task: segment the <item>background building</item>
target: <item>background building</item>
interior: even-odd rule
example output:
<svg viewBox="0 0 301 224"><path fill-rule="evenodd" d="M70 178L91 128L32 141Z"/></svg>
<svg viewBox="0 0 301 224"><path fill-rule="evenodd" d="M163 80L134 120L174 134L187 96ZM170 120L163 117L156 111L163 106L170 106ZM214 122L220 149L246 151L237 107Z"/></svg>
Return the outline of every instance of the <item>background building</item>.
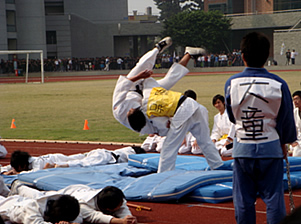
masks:
<svg viewBox="0 0 301 224"><path fill-rule="evenodd" d="M46 58L67 58L76 57L80 58L89 57L114 56L137 56L154 46L155 37L159 35L162 29L161 24L155 23L157 18L151 15L151 9L148 9L148 14L141 19L128 19L128 9L127 0L62 0L0 0L0 50L43 50Z"/></svg>
<svg viewBox="0 0 301 224"><path fill-rule="evenodd" d="M228 16L232 18L232 23L231 42L227 44L229 49L240 49L239 43L243 36L249 32L254 31L264 32L268 37L272 45L270 55L270 61L276 60L279 65L284 65L286 60L285 53L288 49L295 49L296 51L301 53L301 49L300 45L301 41L301 0L204 0L204 11L219 10ZM301 57L299 61L296 57L296 64L301 64Z"/></svg>
<svg viewBox="0 0 301 224"><path fill-rule="evenodd" d="M128 16L128 4L126 0L27 0L0 0L0 50L43 50L45 58L87 58L107 56L123 57L127 56L137 57L153 47L163 28L162 23L157 22L157 17L152 15L151 8L147 8L145 14L139 15L134 11L132 16ZM301 0L204 0L204 11L219 10L232 19L231 41L225 44L229 52L240 48L239 44L242 37L250 31L260 31L267 35L272 44L269 60L277 60L279 65L285 64L285 53L287 49L293 49L301 53L300 45L301 41L300 29L301 13ZM0 55L1 58L7 59L8 55ZM301 60L296 59L296 64L301 64ZM39 58L39 55L31 55L33 57Z"/></svg>

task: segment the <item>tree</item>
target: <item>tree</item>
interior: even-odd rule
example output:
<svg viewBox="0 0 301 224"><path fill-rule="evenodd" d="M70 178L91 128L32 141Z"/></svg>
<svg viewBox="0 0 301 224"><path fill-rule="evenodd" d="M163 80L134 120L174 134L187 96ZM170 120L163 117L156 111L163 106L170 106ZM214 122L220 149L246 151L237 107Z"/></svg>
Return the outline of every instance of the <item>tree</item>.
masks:
<svg viewBox="0 0 301 224"><path fill-rule="evenodd" d="M155 4L159 10L161 10L159 19L162 21L164 21L168 19L174 15L183 11L188 10L198 10L202 9L203 5L203 1L201 0L154 0Z"/></svg>
<svg viewBox="0 0 301 224"><path fill-rule="evenodd" d="M200 46L204 47L209 51L214 53L216 52L218 53L222 50L226 50L226 43L229 36L231 24L231 19L225 16L221 13L217 11L211 11L207 12L201 11L184 11L173 16L164 22L164 28L163 35L172 37L174 46Z"/></svg>

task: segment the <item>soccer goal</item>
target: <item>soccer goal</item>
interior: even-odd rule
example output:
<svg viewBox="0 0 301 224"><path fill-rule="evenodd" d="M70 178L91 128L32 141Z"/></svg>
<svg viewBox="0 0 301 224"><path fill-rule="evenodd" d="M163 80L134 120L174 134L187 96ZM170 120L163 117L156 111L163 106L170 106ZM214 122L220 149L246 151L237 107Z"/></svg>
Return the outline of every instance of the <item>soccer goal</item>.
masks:
<svg viewBox="0 0 301 224"><path fill-rule="evenodd" d="M44 83L44 68L43 63L44 65L43 58L43 50L10 50L6 51L0 51L0 55L4 55L19 54L26 54L26 71L25 82L28 83L28 76L29 54L40 54L41 68L41 83Z"/></svg>

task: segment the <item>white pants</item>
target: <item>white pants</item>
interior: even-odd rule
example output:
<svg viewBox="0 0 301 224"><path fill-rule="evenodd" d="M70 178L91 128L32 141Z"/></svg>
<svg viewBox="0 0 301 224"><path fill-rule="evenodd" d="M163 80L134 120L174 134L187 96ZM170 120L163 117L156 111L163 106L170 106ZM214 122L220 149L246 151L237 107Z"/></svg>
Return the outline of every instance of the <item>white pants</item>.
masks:
<svg viewBox="0 0 301 224"><path fill-rule="evenodd" d="M171 124L170 129L163 144L163 147L160 154L160 158L158 170L159 173L162 172L175 169L175 163L177 156L178 150L187 132L191 132L196 139L198 144L202 150L209 165L211 169L217 168L223 165L223 162L210 137L210 130L204 117L201 108L198 108L192 116L184 123L180 127L176 128L172 121ZM185 107L186 100L181 104ZM176 112L180 114L180 111Z"/></svg>

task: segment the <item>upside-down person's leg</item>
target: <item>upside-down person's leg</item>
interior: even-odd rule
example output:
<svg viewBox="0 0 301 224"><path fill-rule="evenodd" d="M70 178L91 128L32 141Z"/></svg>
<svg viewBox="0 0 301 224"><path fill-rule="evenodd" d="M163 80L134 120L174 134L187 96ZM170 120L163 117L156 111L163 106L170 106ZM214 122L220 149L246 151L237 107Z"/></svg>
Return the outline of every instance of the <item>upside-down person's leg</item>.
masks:
<svg viewBox="0 0 301 224"><path fill-rule="evenodd" d="M156 59L159 52L159 49L156 47L149 51L140 58L138 62L135 66L130 72L127 76L127 78L131 78L131 77L135 76L141 72L147 69L148 70L152 70L155 64Z"/></svg>

